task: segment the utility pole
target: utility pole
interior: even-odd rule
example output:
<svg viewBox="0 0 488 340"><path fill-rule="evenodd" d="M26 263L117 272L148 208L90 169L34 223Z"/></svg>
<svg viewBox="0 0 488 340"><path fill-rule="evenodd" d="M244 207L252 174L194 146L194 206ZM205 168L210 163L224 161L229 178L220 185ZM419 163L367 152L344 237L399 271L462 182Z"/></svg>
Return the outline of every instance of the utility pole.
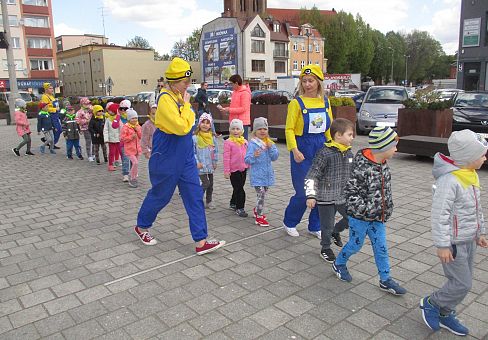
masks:
<svg viewBox="0 0 488 340"><path fill-rule="evenodd" d="M404 55L405 57L405 84L404 84L406 88L408 84L408 72L407 74L408 66L408 58L410 58L410 55Z"/></svg>
<svg viewBox="0 0 488 340"><path fill-rule="evenodd" d="M103 30L103 38L104 36L103 42L105 45L105 37L106 37L104 17L105 17L104 13L104 9L105 7L101 6L103 7L99 7L99 9L101 9L102 22Z"/></svg>
<svg viewBox="0 0 488 340"><path fill-rule="evenodd" d="M391 71L391 83L394 83L393 76L393 69L394 53L394 49L391 47L388 48L391 49L392 53Z"/></svg>
<svg viewBox="0 0 488 340"><path fill-rule="evenodd" d="M9 77L10 89L10 94L8 99L9 105L9 116L7 116L7 125L11 125L14 121L15 109L15 100L18 96L18 91L16 75L16 68L12 49L10 46L11 42L11 38L9 21L7 5L7 0L1 0L1 5L3 24L5 36L7 44L6 52L7 56L7 61Z"/></svg>

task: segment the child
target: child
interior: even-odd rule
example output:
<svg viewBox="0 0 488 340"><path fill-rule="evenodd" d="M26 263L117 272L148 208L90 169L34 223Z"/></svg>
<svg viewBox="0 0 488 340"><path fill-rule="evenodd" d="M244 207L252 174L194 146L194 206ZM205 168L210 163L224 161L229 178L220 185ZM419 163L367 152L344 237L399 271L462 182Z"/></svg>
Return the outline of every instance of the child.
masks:
<svg viewBox="0 0 488 340"><path fill-rule="evenodd" d="M353 155L350 150L352 142L354 138L354 125L350 120L339 118L332 122L330 129L332 141L326 143L322 149L318 151L308 172L305 178L305 188L307 199L307 207L313 209L317 203L319 213L321 229L321 256L326 262L333 263L336 258L334 253L331 248L331 237L334 238L334 242L337 246L342 247L340 233L348 227L344 193L344 187L350 175ZM337 210L342 215L342 219L335 225L335 217Z"/></svg>
<svg viewBox="0 0 488 340"><path fill-rule="evenodd" d="M118 120L120 119L117 114L119 104L112 103L109 107L108 105L107 117L105 121L103 133L104 135L104 142L108 143L109 149L109 156L108 171L115 171L116 169L113 163L120 158L120 127L118 124ZM117 123L116 127L113 126Z"/></svg>
<svg viewBox="0 0 488 340"><path fill-rule="evenodd" d="M53 125L52 120L48 111L47 110L47 104L44 102L39 102L39 110L37 127L38 135L42 132L44 136L44 140L43 145L40 146L40 152L45 154L45 146L49 146L50 152L52 154L57 154L54 150L54 142Z"/></svg>
<svg viewBox="0 0 488 340"><path fill-rule="evenodd" d="M269 138L268 131L268 123L266 118L259 117L254 119L253 126L253 133L254 137L250 140L245 158L246 164L250 165L250 181L257 194L257 201L256 206L253 211L255 219L255 224L264 227L270 226L265 215L262 214L263 210L265 195L269 187L273 185L275 180L274 173L271 162L277 160L279 153L277 148L273 141Z"/></svg>
<svg viewBox="0 0 488 340"><path fill-rule="evenodd" d="M390 277L390 269L386 239L386 227L384 223L390 218L393 210L393 205L391 187L391 175L387 160L393 157L398 139L397 133L389 127L376 127L369 133L369 148L359 150L353 161L351 176L344 189L350 228L348 241L339 254L333 264L333 269L340 280L349 282L353 280L346 265L349 258L360 250L367 234L371 242L375 260L380 279L379 284L380 288L394 295L404 295L407 291Z"/></svg>
<svg viewBox="0 0 488 340"><path fill-rule="evenodd" d="M138 172L138 160L141 153L142 152L140 140L141 140L141 127L138 122L138 116L136 111L130 108L127 112L127 123L123 125L120 136L120 140L124 142L125 154L130 160L131 163L130 176L128 183L130 187L135 188L138 186L137 180Z"/></svg>
<svg viewBox="0 0 488 340"><path fill-rule="evenodd" d="M150 158L152 147L152 141L153 135L156 129L155 124L154 126L155 114L157 109L157 105L153 104L149 113L148 118L149 118L142 126L142 135L141 142L142 152L147 160Z"/></svg>
<svg viewBox="0 0 488 340"><path fill-rule="evenodd" d="M477 245L487 249L488 242L484 235L485 229L480 197L480 184L476 170L480 168L486 160L488 145L484 137L470 130L454 131L448 139L448 146L450 157L437 153L434 158L434 164L432 172L436 181L433 187L433 200L431 218L433 240L447 280L443 287L432 294L421 299L420 303L423 319L427 326L435 331L444 328L457 335L467 336L469 331L456 317L455 309L470 291L472 284L474 257Z"/></svg>
<svg viewBox="0 0 488 340"><path fill-rule="evenodd" d="M197 163L197 167L199 170L199 175L202 186L204 196L206 196L206 202L205 207L209 209L216 209L212 202L213 184L213 173L217 166L218 156L218 147L217 140L214 133L211 131L212 121L212 117L207 113L203 113L198 120L198 125L193 136L194 152Z"/></svg>
<svg viewBox="0 0 488 340"><path fill-rule="evenodd" d="M15 99L15 116L16 130L18 135L23 139L21 143L16 147L12 149L15 155L20 157L20 149L26 144L26 150L25 155L35 155L31 151L31 138L30 136L31 132L29 122L26 115L26 102L20 98Z"/></svg>
<svg viewBox="0 0 488 340"><path fill-rule="evenodd" d="M128 120L127 112L131 107L131 102L126 99L121 101L118 107L117 113L119 118L113 122L113 127L122 129L122 126L126 124ZM121 145L119 149L122 163L123 182L129 182L129 178L130 162L129 158L125 152L124 142L121 140L119 145Z"/></svg>
<svg viewBox="0 0 488 340"><path fill-rule="evenodd" d="M223 156L224 168L224 176L226 179L230 179L233 189L232 196L230 202L230 209L235 211L238 216L242 217L246 217L249 215L244 211L246 196L244 186L246 179L246 173L248 166L244 160L247 151L248 143L244 137L242 136L244 131L243 122L238 119L233 119L230 124L229 129L230 135L228 139L224 141L224 152Z"/></svg>
<svg viewBox="0 0 488 340"><path fill-rule="evenodd" d="M77 122L74 108L71 106L67 106L67 111L64 118L62 122L62 127L63 135L66 140L66 145L67 159L73 159L72 154L72 150L74 146L77 157L80 161L84 159L81 153L81 150L79 142L80 136L80 128Z"/></svg>
<svg viewBox="0 0 488 340"><path fill-rule="evenodd" d="M80 132L83 136L85 140L86 154L89 162L94 161L92 146L91 136L88 128L89 122L92 116L92 108L90 100L86 97L82 97L80 100L80 105L81 105L80 109L76 112L76 120L80 128Z"/></svg>
<svg viewBox="0 0 488 340"><path fill-rule="evenodd" d="M93 153L95 157L97 165L101 165L99 154L99 150L101 147L105 163L107 163L107 150L104 139L104 135L105 115L103 107L99 105L93 105L93 116L89 123L88 129L90 133L93 147Z"/></svg>

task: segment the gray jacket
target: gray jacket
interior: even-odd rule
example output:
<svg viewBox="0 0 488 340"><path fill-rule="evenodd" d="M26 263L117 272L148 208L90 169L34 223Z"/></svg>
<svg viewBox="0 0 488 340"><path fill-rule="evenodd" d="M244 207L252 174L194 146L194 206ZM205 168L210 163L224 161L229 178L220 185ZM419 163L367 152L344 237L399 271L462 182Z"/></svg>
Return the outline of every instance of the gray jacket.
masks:
<svg viewBox="0 0 488 340"><path fill-rule="evenodd" d="M434 164L432 172L436 181L433 187L433 201L431 215L431 222L434 245L439 248L444 247L448 247L454 244L473 241L485 232L484 222L480 200L480 192L479 188L472 186L464 188L452 173L452 172L460 169L453 164L451 159L437 152L434 158Z"/></svg>
<svg viewBox="0 0 488 340"><path fill-rule="evenodd" d="M305 178L305 190L307 198L313 198L320 204L345 204L344 188L350 176L353 157L352 151L348 150L343 153L335 147L329 147L324 145L324 147L318 151L308 172Z"/></svg>

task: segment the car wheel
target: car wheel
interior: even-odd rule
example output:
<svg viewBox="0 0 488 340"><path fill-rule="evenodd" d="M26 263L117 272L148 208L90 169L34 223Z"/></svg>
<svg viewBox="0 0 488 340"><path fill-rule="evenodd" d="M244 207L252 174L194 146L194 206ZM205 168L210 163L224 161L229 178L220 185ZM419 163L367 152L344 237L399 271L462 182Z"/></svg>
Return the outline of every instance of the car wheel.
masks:
<svg viewBox="0 0 488 340"><path fill-rule="evenodd" d="M360 129L358 122L356 122L356 135L365 135L366 133L366 132Z"/></svg>

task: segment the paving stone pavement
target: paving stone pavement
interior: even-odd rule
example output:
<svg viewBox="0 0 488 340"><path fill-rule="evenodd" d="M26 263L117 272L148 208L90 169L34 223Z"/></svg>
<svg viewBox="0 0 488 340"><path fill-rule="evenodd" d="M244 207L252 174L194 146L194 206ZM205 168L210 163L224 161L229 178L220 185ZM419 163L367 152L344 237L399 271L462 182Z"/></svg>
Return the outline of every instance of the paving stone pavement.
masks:
<svg viewBox="0 0 488 340"><path fill-rule="evenodd" d="M352 283L340 282L319 255L319 240L306 233L306 221L299 226L300 238L287 237L280 227L284 209L293 191L289 171L289 158L284 144L279 144L280 158L275 164L277 183L269 192L265 205L272 228L266 229L255 226L251 217L242 219L227 208L232 186L223 178L221 162L215 178L214 197L217 209L207 212L210 235L227 240L228 245L219 252L196 257L180 196L175 195L165 210L160 213L152 233L160 242L154 247L143 246L132 231L138 209L149 187L146 160L140 162L140 188L132 189L122 183L120 173L108 173L105 167L82 161L66 159L62 149L55 155L40 155L37 148L39 139L33 134L35 157L15 157L10 150L19 140L13 127L5 126L4 120L0 125L0 169L2 176L0 204L0 339L235 339L453 339L457 337L443 330L434 334L423 324L418 307L419 299L444 283L442 271L430 238L429 223L432 178L430 173L433 162L398 153L391 162L395 208L387 227L393 277L401 281L410 292L404 297L396 297L380 291L370 244L366 243L361 252L352 258L349 266L353 279ZM483 249L476 255L473 288L459 309L459 317L472 330L468 339L488 339L488 252ZM247 184L247 210L252 210L255 193ZM488 172L482 169L480 176L482 185L488 188ZM366 144L366 137L360 135L355 142L355 149Z"/></svg>

